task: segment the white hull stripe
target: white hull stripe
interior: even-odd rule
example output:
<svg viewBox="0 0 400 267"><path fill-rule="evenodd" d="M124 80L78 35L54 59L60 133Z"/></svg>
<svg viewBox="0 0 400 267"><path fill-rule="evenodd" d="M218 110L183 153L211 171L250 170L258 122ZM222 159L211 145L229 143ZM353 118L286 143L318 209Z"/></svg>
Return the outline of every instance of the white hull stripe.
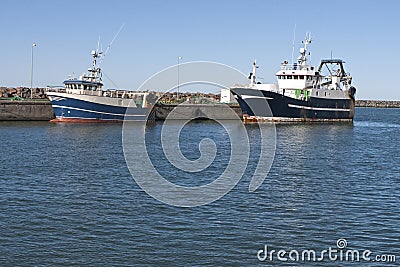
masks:
<svg viewBox="0 0 400 267"><path fill-rule="evenodd" d="M64 99L69 99L85 101L90 103L107 105L110 106L131 107L136 107L136 105L133 99L118 98L112 97L97 96L93 95L78 94L60 93L52 92L48 92L47 94L51 99L52 100L56 100L56 101ZM56 98L60 98L61 99L56 99Z"/></svg>
<svg viewBox="0 0 400 267"><path fill-rule="evenodd" d="M272 100L273 98L262 96L246 95L241 95L241 98L244 99L261 99Z"/></svg>
<svg viewBox="0 0 400 267"><path fill-rule="evenodd" d="M53 107L62 108L72 109L75 110L88 112L93 113L109 115L122 116L148 116L145 114L141 115L139 114L135 115L129 114L130 115L120 114L112 113L102 112L90 110L83 109L71 107L55 105L53 105Z"/></svg>
<svg viewBox="0 0 400 267"><path fill-rule="evenodd" d="M343 111L348 112L352 111L350 109L338 108L325 108L313 107L297 105L292 104L288 104L289 107L303 109L313 110L326 111Z"/></svg>

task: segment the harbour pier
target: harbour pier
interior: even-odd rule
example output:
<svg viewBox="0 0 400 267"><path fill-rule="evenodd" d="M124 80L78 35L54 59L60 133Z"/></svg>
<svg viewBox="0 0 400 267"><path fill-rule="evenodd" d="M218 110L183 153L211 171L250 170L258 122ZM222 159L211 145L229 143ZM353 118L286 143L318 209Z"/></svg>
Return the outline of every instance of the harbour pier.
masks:
<svg viewBox="0 0 400 267"><path fill-rule="evenodd" d="M34 88L32 100L29 98L30 94L29 88L22 87L10 88L0 87L0 121L48 121L55 118L53 110L50 102L46 97L44 88ZM218 95L204 94L211 100L215 97L214 102L203 103L199 102L192 102L181 104L175 99L173 93L163 100L157 103L155 107L155 120L165 120L169 113L176 108L178 104L183 112L182 117L176 119L186 119L190 117L206 118L201 114L213 114L214 117L220 119L226 118L227 115L222 104L218 103ZM374 100L356 100L356 107L381 108L400 108L400 101ZM232 103L228 105L240 118L242 115L241 110L238 104ZM186 97L193 97L193 95L186 93ZM180 97L185 96L183 93ZM178 99L182 102L182 98Z"/></svg>

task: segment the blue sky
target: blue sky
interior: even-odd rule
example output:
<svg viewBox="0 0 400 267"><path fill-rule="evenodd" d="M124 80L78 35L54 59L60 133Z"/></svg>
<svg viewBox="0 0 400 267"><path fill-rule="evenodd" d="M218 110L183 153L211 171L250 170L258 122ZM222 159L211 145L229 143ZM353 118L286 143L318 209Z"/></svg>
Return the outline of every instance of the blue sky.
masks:
<svg viewBox="0 0 400 267"><path fill-rule="evenodd" d="M91 65L90 50L95 49L100 35L104 50L124 22L124 27L104 59L102 66L105 74L121 89L134 89L156 72L177 63L177 57L182 56L181 62L200 61L213 61L229 65L245 73L250 72L252 60L256 59L260 67L258 76L266 83L275 81L275 73L279 68L281 62L291 58L294 25L296 24L296 54L306 32L311 32L313 41L310 47L313 65L318 65L320 58L330 58L331 50L334 58L340 58L346 61L346 70L352 74L358 99L375 99L400 100L400 89L397 81L398 77L400 33L400 2L396 1L309 1L256 1L209 0L193 1L155 1L21 1L15 0L1 2L0 86L30 86L30 58L32 42L38 43L35 49L34 86L59 85L72 73L79 75ZM115 87L111 81L105 78L105 87Z"/></svg>

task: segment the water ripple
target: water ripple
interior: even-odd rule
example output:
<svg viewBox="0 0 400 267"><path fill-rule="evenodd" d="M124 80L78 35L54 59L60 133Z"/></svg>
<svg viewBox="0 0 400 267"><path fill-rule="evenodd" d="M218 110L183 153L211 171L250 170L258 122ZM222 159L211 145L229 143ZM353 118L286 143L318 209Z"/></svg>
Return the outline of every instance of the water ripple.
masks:
<svg viewBox="0 0 400 267"><path fill-rule="evenodd" d="M272 249L311 249L320 250L335 246L338 238L345 238L350 248L369 249L375 253L390 253L400 256L400 209L400 178L399 153L400 137L398 133L400 113L398 109L357 109L357 116L353 125L281 125L277 127L278 140L276 157L268 177L257 191L249 193L248 188L257 158L258 134L255 127L248 127L253 154L244 177L228 195L210 205L189 209L172 207L158 202L145 194L133 181L125 164L122 152L120 125L58 125L46 123L3 123L0 132L3 155L0 160L0 266L80 266L84 265L101 266L267 266L257 260L256 252L266 244ZM189 124L183 139L189 138L220 131L213 123ZM205 177L187 176L179 177L184 184L195 185L210 181L224 163L223 158ZM223 135L217 135L218 147L228 149ZM174 169L163 164L166 173L170 172L173 180ZM198 150L190 152L190 145L183 152L194 157ZM221 157L229 157L229 153L222 153ZM282 265L279 261L270 265Z"/></svg>

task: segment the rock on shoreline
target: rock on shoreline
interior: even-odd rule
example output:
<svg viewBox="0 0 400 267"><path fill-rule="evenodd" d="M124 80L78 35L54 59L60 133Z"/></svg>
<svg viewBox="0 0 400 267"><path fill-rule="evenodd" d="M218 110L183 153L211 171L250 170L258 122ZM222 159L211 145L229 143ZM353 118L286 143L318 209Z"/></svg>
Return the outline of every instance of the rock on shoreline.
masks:
<svg viewBox="0 0 400 267"><path fill-rule="evenodd" d="M21 97L25 99L31 98L31 93L30 88L24 87L0 87L0 98L8 98ZM45 88L32 88L32 98L35 99L46 99L47 97L45 93Z"/></svg>
<svg viewBox="0 0 400 267"><path fill-rule="evenodd" d="M395 101L377 100L356 100L356 107L366 107L385 108L400 108L400 101Z"/></svg>

